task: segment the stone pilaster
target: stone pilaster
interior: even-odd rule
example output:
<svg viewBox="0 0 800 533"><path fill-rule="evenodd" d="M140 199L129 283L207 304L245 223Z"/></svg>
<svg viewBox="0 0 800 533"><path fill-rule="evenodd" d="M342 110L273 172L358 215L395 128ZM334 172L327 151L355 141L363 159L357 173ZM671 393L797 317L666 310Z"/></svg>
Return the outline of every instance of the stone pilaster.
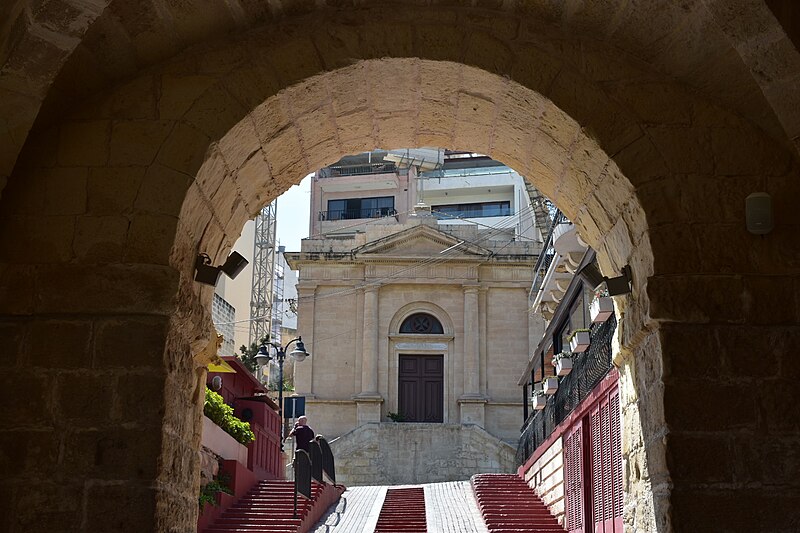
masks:
<svg viewBox="0 0 800 533"><path fill-rule="evenodd" d="M460 423L465 424L475 424L485 427L485 406L486 400L480 391L480 330L478 296L479 286L464 286L464 351L463 355L464 389L463 395L459 398L460 412Z"/></svg>
<svg viewBox="0 0 800 533"><path fill-rule="evenodd" d="M314 329L316 284L305 284L301 282L298 286L298 334L302 337L307 350L313 355L302 362L297 362L293 365L295 390L299 396L314 397L313 390L313 376L314 354L317 350L314 344Z"/></svg>
<svg viewBox="0 0 800 533"><path fill-rule="evenodd" d="M378 329L378 287L366 287L364 293L361 366L362 370L361 381L361 392L355 398L357 405L357 421L359 425L371 422L379 422L382 398L378 391L378 352L379 348Z"/></svg>

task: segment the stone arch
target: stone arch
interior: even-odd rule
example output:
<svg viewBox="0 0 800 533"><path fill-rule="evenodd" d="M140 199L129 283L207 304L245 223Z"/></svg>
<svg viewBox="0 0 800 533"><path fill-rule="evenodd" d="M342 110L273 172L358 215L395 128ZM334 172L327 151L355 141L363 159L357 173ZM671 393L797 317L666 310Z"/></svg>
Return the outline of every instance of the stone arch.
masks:
<svg viewBox="0 0 800 533"><path fill-rule="evenodd" d="M418 313L425 313L430 315L437 319L441 324L444 331L443 335L448 336L453 336L455 329L449 314L442 308L433 302L420 301L407 304L397 310L390 322L388 328L389 335L400 333L400 327L405 320L412 315Z"/></svg>
<svg viewBox="0 0 800 533"><path fill-rule="evenodd" d="M704 493L711 485L725 504L736 500L725 473L703 471L703 465L684 466L681 447L695 441L730 458L727 432L738 420L717 416L740 384L759 383L770 376L750 376L734 365L722 379L709 368L699 377L686 371L681 339L701 339L707 353L737 353L736 343L717 335L738 320L755 332L772 301L761 294L784 295L779 280L796 283L794 265L783 261L795 238L792 224L781 223L771 239L754 242L742 230L741 202L749 190L765 189L775 194L776 211L788 208L797 190L795 161L749 122L623 55L616 59L585 49L584 66L548 63L548 54L536 45L515 43L496 56L482 56L480 42L492 42L491 17L482 16L469 39L438 48L426 45L429 34L414 34L422 53L459 62L405 59L364 61L317 76L318 72L370 54L345 41L321 62L307 33L287 30L286 48L275 51L275 42L257 31L212 52L213 46L192 50L42 125L31 137L3 195L0 234L4 313L13 317L7 336L19 355L14 377L35 391L53 391L54 405L32 413L42 430L53 431L50 415L78 425L89 422L79 404L93 406L98 420L137 424L140 413L109 410L145 387L155 399L139 412L160 413L159 423L147 426L159 439L139 443L150 479L144 483L120 464L120 494L135 494L153 505L142 512L163 527L192 521L191 477L192 429L184 417L194 406L191 357L206 341L208 288L196 295L190 268L199 246L220 258L254 208L301 178L303 173L353 150L432 143L484 151L533 177L581 227L588 242L598 247L607 274L629 261L635 269L637 307L621 306L620 361L629 392L627 420L641 421L643 432L632 427L626 446L631 470L642 474L629 488L643 502L627 517L632 527L669 530L670 505L675 505L679 526L689 524L693 506L716 497ZM349 92L343 101L352 105L329 113L323 105L328 87L318 82L344 73L385 97L370 104ZM36 359L31 353L49 353L40 333L58 328L74 335L76 360ZM717 378L699 426L680 417L693 385ZM329 143L314 136L314 118L350 118L336 125L362 135ZM65 376L74 374L115 400L104 404L86 396L68 397ZM98 490L88 488L82 504L92 528L103 515ZM245 176L248 162L250 172L269 171L269 193L260 199ZM389 95L380 83L399 69L419 74ZM135 339L140 365L134 372L116 347L123 339ZM452 95L439 99L427 96L439 92L420 75L427 71L441 76ZM779 389L767 399L777 405L794 405L784 376L777 376ZM272 128L264 140L250 121L260 117ZM749 422L758 418L752 404L737 410ZM113 300L100 290L85 292L86 287L114 287ZM419 130L408 115L432 118ZM52 461L60 474L82 469ZM395 43L384 43L387 55L402 56ZM696 198L701 194L721 198L718 206ZM499 76L510 64L518 68L510 79ZM790 308L780 320L789 324L798 317ZM107 472L95 467L86 478L102 478ZM518 147L526 146L540 157L530 160ZM665 438L674 459L667 469ZM286 65L281 56L309 60ZM536 104L537 112L523 116L518 112ZM331 31L353 36L334 22ZM83 360L88 345L93 364Z"/></svg>
<svg viewBox="0 0 800 533"><path fill-rule="evenodd" d="M99 89L100 84L130 78L133 69L152 65L194 43L212 40L229 32L241 32L275 18L285 21L308 16L312 10L329 22L342 17L342 12L322 4L314 8L289 1L272 4L221 5L212 10L200 9L193 2L164 6L127 0L107 0L77 4L71 1L65 9L42 9L30 0L10 1L0 21L0 56L9 67L3 72L0 86L7 116L0 137L10 144L0 155L0 193L44 101L63 70L82 77L83 90L60 83L59 91L77 91L68 97L84 96ZM656 9L645 3L634 5L618 0L597 11L588 6L568 9L564 6L523 7L512 2L477 9L464 6L455 9L401 5L397 7L411 11L407 20L428 20L432 26L462 26L484 16L498 27L516 28L511 34L535 33L541 27L552 33L558 24L563 35L576 40L615 39L618 47L639 60L653 62L661 72L671 74L712 97L722 97L729 106L741 105L741 90L730 91L730 73L749 75L757 83L788 138L797 144L796 92L792 81L798 73L797 53L785 31L764 1L726 3L703 1L692 9L663 4ZM673 50L678 43L702 42L703 46L692 46L682 62L675 59ZM700 66L724 64L729 74L710 78ZM347 6L344 19L353 25L355 6ZM398 38L397 49L412 49L405 35ZM746 67L745 71L729 59L730 51ZM103 71L91 77L84 76L89 68ZM108 55L109 43L120 53ZM379 48L372 57L397 54L382 54ZM737 85L744 87L748 84L737 78ZM369 11L358 5L369 20ZM382 12L393 11L387 3ZM377 38L374 31L365 37ZM569 45L561 50L570 54ZM752 120L759 113L748 113Z"/></svg>

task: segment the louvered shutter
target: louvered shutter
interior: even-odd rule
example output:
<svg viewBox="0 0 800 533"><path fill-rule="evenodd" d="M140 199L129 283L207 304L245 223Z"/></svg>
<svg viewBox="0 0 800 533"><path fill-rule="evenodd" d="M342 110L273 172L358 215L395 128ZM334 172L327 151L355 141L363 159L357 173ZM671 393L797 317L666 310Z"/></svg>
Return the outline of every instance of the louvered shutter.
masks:
<svg viewBox="0 0 800 533"><path fill-rule="evenodd" d="M611 465L612 446L611 445L611 428L609 408L609 403L607 397L601 402L602 442L602 451L603 499L602 508L603 512L602 518L605 532L613 532L613 477Z"/></svg>
<svg viewBox="0 0 800 533"><path fill-rule="evenodd" d="M603 510L603 477L602 442L601 411L599 404L591 409L590 420L591 446L591 453L590 457L592 478L591 481L592 491L591 489L594 529L596 533L604 533Z"/></svg>
<svg viewBox="0 0 800 533"><path fill-rule="evenodd" d="M623 529L623 491L622 484L623 480L621 446L621 420L618 388L614 388L600 399L595 407L591 409L589 417L591 440L591 474L593 522L597 533L621 533Z"/></svg>
<svg viewBox="0 0 800 533"><path fill-rule="evenodd" d="M568 431L563 445L564 453L564 483L566 503L565 508L565 527L571 533L583 533L583 470L582 465L583 461L582 452L583 443L581 422Z"/></svg>
<svg viewBox="0 0 800 533"><path fill-rule="evenodd" d="M621 419L619 391L615 389L610 393L609 410L610 408L611 426L612 458L611 462L613 485L613 524L615 533L621 533L623 530L623 469L621 439L622 428L621 427Z"/></svg>

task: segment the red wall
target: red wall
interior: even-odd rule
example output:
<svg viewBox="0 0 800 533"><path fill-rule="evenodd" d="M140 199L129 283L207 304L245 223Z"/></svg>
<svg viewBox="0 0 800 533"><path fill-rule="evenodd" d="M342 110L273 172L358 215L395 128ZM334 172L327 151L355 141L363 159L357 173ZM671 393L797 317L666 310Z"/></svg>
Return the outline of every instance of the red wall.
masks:
<svg viewBox="0 0 800 533"><path fill-rule="evenodd" d="M243 420L250 422L251 428L256 436L256 440L248 445L248 461L247 468L253 472L257 479L283 479L284 475L280 447L280 419L277 411L278 407L276 403L266 396L267 389L247 370L237 357L222 357L228 364L235 369L237 373L226 373L208 372L207 383L209 387L214 376L222 377L222 388L217 392L222 396L226 403L234 408L234 415ZM245 413L249 409L249 420ZM252 399L255 395L260 397L256 400Z"/></svg>

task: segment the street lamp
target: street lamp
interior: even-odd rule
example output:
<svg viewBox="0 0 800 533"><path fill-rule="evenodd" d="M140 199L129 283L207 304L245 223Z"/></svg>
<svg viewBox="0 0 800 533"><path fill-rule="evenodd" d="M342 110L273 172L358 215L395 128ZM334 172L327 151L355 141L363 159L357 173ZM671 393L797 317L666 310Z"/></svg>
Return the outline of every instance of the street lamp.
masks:
<svg viewBox="0 0 800 533"><path fill-rule="evenodd" d="M283 391L283 367L286 356L286 351L292 343L296 343L295 349L290 354L297 362L301 362L307 357L311 355L305 348L302 338L299 337L290 341L284 346L277 343L262 341L257 354L254 358L259 367L265 367L273 358L269 352L269 348L275 349L275 360L277 361L279 369L278 388L278 400L280 424L280 446L282 453L284 448Z"/></svg>

